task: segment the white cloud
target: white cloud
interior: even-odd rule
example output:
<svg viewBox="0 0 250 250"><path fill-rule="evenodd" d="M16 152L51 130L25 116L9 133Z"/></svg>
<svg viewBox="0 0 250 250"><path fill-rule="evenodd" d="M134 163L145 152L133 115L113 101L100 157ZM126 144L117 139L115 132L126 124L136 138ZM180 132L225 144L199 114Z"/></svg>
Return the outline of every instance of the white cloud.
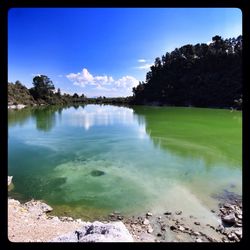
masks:
<svg viewBox="0 0 250 250"><path fill-rule="evenodd" d="M138 59L138 62L143 63L144 63L148 60L142 59Z"/></svg>
<svg viewBox="0 0 250 250"><path fill-rule="evenodd" d="M94 76L85 68L79 73L71 73L65 76L69 79L69 80L73 82L73 84L87 89L91 94L94 93L94 90L98 90L102 92L95 92L99 94L96 95L100 95L115 96L127 96L132 94L132 88L138 85L139 81L135 78L131 76L124 76L119 79L115 80L112 76L102 75L104 76Z"/></svg>
<svg viewBox="0 0 250 250"><path fill-rule="evenodd" d="M65 76L68 78L68 79L72 81L74 85L78 85L82 87L86 87L84 86L89 84L91 85L95 85L94 81L94 77L89 73L87 69L84 68L81 73L71 73Z"/></svg>
<svg viewBox="0 0 250 250"><path fill-rule="evenodd" d="M94 80L97 84L104 85L111 85L114 81L115 80L111 77L107 76L96 76L95 78L94 76Z"/></svg>
<svg viewBox="0 0 250 250"><path fill-rule="evenodd" d="M149 63L136 67L137 69L146 70L150 69L150 67L154 64L150 64Z"/></svg>
<svg viewBox="0 0 250 250"><path fill-rule="evenodd" d="M129 88L129 89L138 85L138 80L131 76L125 76L121 78L116 81L115 82L115 86L125 88Z"/></svg>

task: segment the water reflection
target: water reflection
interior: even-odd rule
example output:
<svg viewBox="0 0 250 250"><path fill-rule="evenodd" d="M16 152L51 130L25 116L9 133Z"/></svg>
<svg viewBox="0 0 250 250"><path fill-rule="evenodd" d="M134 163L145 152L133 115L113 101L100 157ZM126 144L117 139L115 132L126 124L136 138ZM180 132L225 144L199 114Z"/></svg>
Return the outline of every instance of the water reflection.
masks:
<svg viewBox="0 0 250 250"><path fill-rule="evenodd" d="M62 107L54 106L48 106L44 107L26 108L19 110L8 110L8 123L9 127L16 125L18 125L22 126L28 122L28 120L34 120L36 123L36 127L38 130L47 132L51 130L56 124L56 122L55 115L57 111L60 116L61 114L63 109Z"/></svg>
<svg viewBox="0 0 250 250"><path fill-rule="evenodd" d="M160 147L165 150L183 158L203 160L206 166L210 166L219 162L234 166L241 167L242 163L242 155L241 112L232 112L225 110L218 110L186 108L173 108L151 107L135 106L132 108L109 105L76 105L62 107L54 106L50 106L12 111L8 111L9 125L10 127L16 124L22 126L30 119L34 120L36 124L36 128L41 131L48 132L55 127L57 122L69 126L82 127L87 131L96 126L131 126L137 129L138 138L142 139L150 137L156 147Z"/></svg>
<svg viewBox="0 0 250 250"><path fill-rule="evenodd" d="M133 109L132 109L125 107L121 107L109 105L88 105L85 107L80 107L73 111L72 113L70 109L65 111L64 114L70 116L70 119L67 119L66 122L71 125L76 126L84 127L86 131L87 130L94 126L107 126L117 124L130 124L134 123Z"/></svg>
<svg viewBox="0 0 250 250"><path fill-rule="evenodd" d="M202 160L204 161L206 166L211 166L220 163L235 167L242 167L242 145L241 122L241 111L233 114L227 110L223 110L175 108L164 108L135 106L133 108L139 124L145 123L146 131L156 146L182 157L182 158Z"/></svg>
<svg viewBox="0 0 250 250"><path fill-rule="evenodd" d="M19 110L13 110L9 109L8 112L8 126L10 127L14 126L18 124L18 125L23 126L27 121L27 120L31 118L32 113L32 109L26 108Z"/></svg>
<svg viewBox="0 0 250 250"><path fill-rule="evenodd" d="M49 107L42 108L36 109L34 109L32 115L35 118L36 122L36 128L39 130L47 132L51 130L55 125L56 121L55 116L55 112L59 109L56 107L51 106Z"/></svg>
<svg viewBox="0 0 250 250"><path fill-rule="evenodd" d="M36 123L36 128L41 131L45 131L46 132L51 131L56 124L57 119L56 118L58 115L59 121L62 121L62 116L64 120L63 122L68 125L84 127L86 131L87 130L94 126L106 126L116 124L131 124L135 122L135 118L133 114L133 109L126 107L117 106L111 105L98 105L94 104L85 106L86 105L58 106L51 106L31 108L27 108L20 110L9 110L8 116L9 126L18 124L22 126L26 123L28 119L34 119ZM138 118L142 120L140 123L141 127L141 131L143 130L143 118Z"/></svg>

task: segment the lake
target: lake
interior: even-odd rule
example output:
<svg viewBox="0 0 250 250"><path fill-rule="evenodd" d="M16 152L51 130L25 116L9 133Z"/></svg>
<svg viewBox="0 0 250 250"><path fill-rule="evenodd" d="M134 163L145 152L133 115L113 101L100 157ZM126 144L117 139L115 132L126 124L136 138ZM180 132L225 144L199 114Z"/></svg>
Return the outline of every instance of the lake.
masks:
<svg viewBox="0 0 250 250"><path fill-rule="evenodd" d="M217 206L223 197L242 195L242 112L235 111L215 109L168 107L155 107L143 106L121 107L109 105L81 105L83 106L27 108L18 111L8 110L8 175L13 175L14 189L9 192L9 196L24 202L32 199L42 199L54 208L53 214L68 215L78 218L91 219L103 218L108 214L114 211L118 211L125 215L134 215L149 211L156 213L164 211L182 210L187 214L194 213L198 216L207 216L209 211Z"/></svg>

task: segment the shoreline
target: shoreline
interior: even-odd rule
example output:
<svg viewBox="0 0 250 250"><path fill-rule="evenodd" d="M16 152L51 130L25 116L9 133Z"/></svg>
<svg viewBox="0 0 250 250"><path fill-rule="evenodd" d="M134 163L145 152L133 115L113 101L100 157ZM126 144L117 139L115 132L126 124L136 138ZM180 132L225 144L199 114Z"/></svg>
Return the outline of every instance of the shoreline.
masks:
<svg viewBox="0 0 250 250"><path fill-rule="evenodd" d="M106 227L118 222L125 226L130 235L133 239L133 242L239 242L242 238L242 211L239 205L226 203L220 208L218 213L223 217L228 216L227 220L232 224L225 227L221 221L217 226L201 223L198 218L194 216L186 217L182 217L182 210L173 212L167 211L160 216L147 212L139 216L125 217L118 213L111 213L108 220L87 222L80 219L74 219L68 216L53 216L48 213L54 209L44 202L32 200L23 204L16 200L8 198L8 237L11 242L46 242L57 241L56 238L65 236L81 230L82 227L99 223ZM231 214L232 210L236 210L239 212L236 217L232 219ZM67 240L62 242L69 242Z"/></svg>
<svg viewBox="0 0 250 250"><path fill-rule="evenodd" d="M134 106L151 107L160 107L179 108L194 108L211 109L228 110L231 112L235 111L239 111L242 112L242 109L233 107L225 107L209 106L205 107L193 106L180 106L168 105L164 104L162 105L155 103L150 103L139 104L126 102L122 103L117 102L94 102L88 101L90 102L79 102L75 103L59 104L47 104L49 103L43 104L36 104L36 103L32 105L16 104L9 104L8 106L8 110L19 110L25 108L30 108L46 106L60 106L71 105L69 106L78 105L92 105L90 104L97 105L110 105L119 106L130 107Z"/></svg>
<svg viewBox="0 0 250 250"><path fill-rule="evenodd" d="M242 238L242 200L236 200L230 203L226 202L220 205L216 211L212 209L211 216L218 216L218 224L215 225L202 223L195 215L183 216L185 211L167 211L161 214L153 214L149 211L143 213L139 216L126 217L117 212L110 213L107 220L87 222L67 216L51 216L49 213L54 209L42 201L32 200L22 204L16 200L8 197L8 237L11 242L48 242L55 241L66 242L70 241L77 242L95 241L124 242L217 242L239 242ZM93 233L88 235L88 240L84 238L80 241L73 241L78 239L72 239L76 232L89 231L85 228L100 228L109 228L110 232L117 226L122 233L118 238L113 235L107 236ZM114 227L111 231L110 227ZM8 182L9 185L13 182Z"/></svg>

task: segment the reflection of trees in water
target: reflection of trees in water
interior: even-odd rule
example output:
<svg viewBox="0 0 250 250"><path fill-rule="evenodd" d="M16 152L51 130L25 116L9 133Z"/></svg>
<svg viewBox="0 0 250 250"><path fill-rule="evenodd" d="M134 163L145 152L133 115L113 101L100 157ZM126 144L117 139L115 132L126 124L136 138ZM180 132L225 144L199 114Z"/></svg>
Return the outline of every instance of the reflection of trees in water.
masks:
<svg viewBox="0 0 250 250"><path fill-rule="evenodd" d="M32 109L26 108L19 110L11 110L13 109L8 110L8 126L10 127L18 124L19 125L21 126L26 123L27 119L31 117L32 113Z"/></svg>
<svg viewBox="0 0 250 250"><path fill-rule="evenodd" d="M42 108L36 109L34 110L33 115L35 117L36 121L36 126L38 130L46 131L46 132L51 130L55 125L56 120L55 117L55 112L59 109L55 107L44 107L46 108Z"/></svg>
<svg viewBox="0 0 250 250"><path fill-rule="evenodd" d="M139 124L144 123L147 133L156 147L159 147L165 150L188 160L191 159L204 161L205 165L209 167L219 163L226 164L231 167L240 166L242 161L241 156L241 139L240 130L241 112L233 116L228 110L220 110L186 109L184 110L172 108L167 109L155 107L134 106L133 108Z"/></svg>
<svg viewBox="0 0 250 250"><path fill-rule="evenodd" d="M52 105L50 106L40 107L26 108L19 110L8 110L8 123L9 127L13 126L17 124L20 125L24 125L27 121L29 119L33 119L35 120L37 129L45 132L49 131L55 126L56 122L56 111L58 114L59 119L61 119L63 110L72 107L71 105L65 106L56 106ZM76 109L80 106L84 109L84 105L74 105L75 110Z"/></svg>
<svg viewBox="0 0 250 250"><path fill-rule="evenodd" d="M78 109L80 105L73 105L73 106L75 109L76 111Z"/></svg>

